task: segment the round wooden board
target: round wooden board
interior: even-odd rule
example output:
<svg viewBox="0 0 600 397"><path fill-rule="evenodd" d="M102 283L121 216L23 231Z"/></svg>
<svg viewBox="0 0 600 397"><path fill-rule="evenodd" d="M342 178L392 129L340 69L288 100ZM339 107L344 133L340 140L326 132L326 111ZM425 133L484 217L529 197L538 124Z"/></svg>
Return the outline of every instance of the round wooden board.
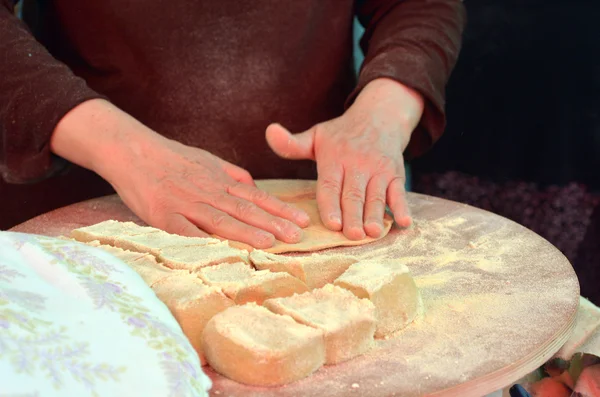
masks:
<svg viewBox="0 0 600 397"><path fill-rule="evenodd" d="M279 388L257 388L244 386L222 377L205 367L214 384L211 396L388 396L393 395L480 396L507 386L544 364L567 340L574 325L579 296L579 286L575 273L566 258L554 247L536 234L509 220L472 207L436 198L409 193L408 199L415 222L411 228L404 230L395 228L383 239L364 246L332 249L327 251L353 254L363 258L400 258L410 268L421 291L426 314L388 340L377 341L377 346L364 356L339 365L325 367L307 379ZM115 195L72 205L35 218L11 230L53 236L69 233L72 229L110 219L139 221ZM283 197L300 193L311 194L315 185L305 180L262 184L266 188Z"/></svg>

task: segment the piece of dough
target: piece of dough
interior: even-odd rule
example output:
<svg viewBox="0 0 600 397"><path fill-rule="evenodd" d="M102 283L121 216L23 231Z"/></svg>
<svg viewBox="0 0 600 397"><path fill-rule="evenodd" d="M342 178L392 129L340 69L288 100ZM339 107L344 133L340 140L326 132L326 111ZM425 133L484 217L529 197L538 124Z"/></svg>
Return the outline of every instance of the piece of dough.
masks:
<svg viewBox="0 0 600 397"><path fill-rule="evenodd" d="M87 245L94 247L99 248L125 262L130 261L134 261L149 254L142 253L126 250L108 245L102 244L98 240L95 240L84 243Z"/></svg>
<svg viewBox="0 0 600 397"><path fill-rule="evenodd" d="M396 260L364 260L351 265L348 270L335 281L335 285L349 290L360 298L369 298L375 306L378 321L375 336L381 338L405 327L414 320L422 307L421 297L417 287L407 267Z"/></svg>
<svg viewBox="0 0 600 397"><path fill-rule="evenodd" d="M220 240L212 238L206 238L186 237L172 234L161 231L158 232L131 236L119 236L115 238L114 246L127 250L146 253L150 253L158 257L162 251L167 248L181 247L198 246L220 243Z"/></svg>
<svg viewBox="0 0 600 397"><path fill-rule="evenodd" d="M156 261L155 257L151 254L147 254L126 250L112 246L97 244L97 241L91 241L93 242L85 243L101 249L113 255L124 262L140 275L140 276L148 286L152 287L153 285L161 280L174 274L173 270L164 266Z"/></svg>
<svg viewBox="0 0 600 397"><path fill-rule="evenodd" d="M325 284L331 283L348 269L351 264L355 263L359 260L353 256L343 255L327 255L313 254L309 256L295 256L293 257L274 254L259 250L255 250L250 253L250 261L257 269L262 270L268 269L274 272L286 272L306 283L310 289L323 287Z"/></svg>
<svg viewBox="0 0 600 397"><path fill-rule="evenodd" d="M97 239L102 245L115 245L115 239L120 236L132 236L158 232L161 230L150 227L140 226L132 222L121 222L114 220L109 220L89 226L75 229L71 232L71 237L80 242L90 242Z"/></svg>
<svg viewBox="0 0 600 397"><path fill-rule="evenodd" d="M322 222L319 213L316 200L303 200L291 203L295 206L305 211L310 216L310 225L303 229L304 233L301 242L294 244L289 244L276 240L273 247L264 250L273 253L298 252L311 252L339 246L350 246L363 245L378 240L379 238L372 238L368 236L361 240L350 240L340 231L338 232L327 229ZM384 228L381 238L388 234L394 221L386 213L386 218L383 220Z"/></svg>
<svg viewBox="0 0 600 397"><path fill-rule="evenodd" d="M168 268L157 262L155 258L151 255L146 255L133 261L124 261L135 271L136 271L148 286L152 287L157 283L164 279L172 276L173 274L179 272Z"/></svg>
<svg viewBox="0 0 600 397"><path fill-rule="evenodd" d="M349 291L329 284L321 288L302 294L284 298L270 299L264 302L264 306L275 313L290 316L299 323L319 329L324 332L326 348L326 364L335 364L343 362L363 354L373 346L376 325L375 308L372 302L367 299L359 299Z"/></svg>
<svg viewBox="0 0 600 397"><path fill-rule="evenodd" d="M216 315L209 321L204 330L202 347L207 361L215 371L237 382L257 386L277 386L293 382L306 377L321 367L325 360L325 345L322 331L317 329L296 323L291 317L275 314L263 307L251 303L246 305L232 307Z"/></svg>
<svg viewBox="0 0 600 397"><path fill-rule="evenodd" d="M202 347L202 333L209 320L218 313L234 305L233 301L228 298L217 288L205 285L197 277L186 272L175 272L177 273L154 284L152 288L157 296L169 309L181 327L184 333L198 354L202 365L206 365Z"/></svg>
<svg viewBox="0 0 600 397"><path fill-rule="evenodd" d="M248 252L246 251L230 247L227 241L214 244L195 246L183 246L167 247L161 250L157 258L161 262L166 266L175 269L195 271L201 268L224 263L248 262Z"/></svg>
<svg viewBox="0 0 600 397"><path fill-rule="evenodd" d="M342 232L331 231L325 227L321 220L316 201L316 181L308 181L266 180L268 181L257 181L257 187L272 194L280 199L306 211L310 218L310 225L304 229L303 239L298 243L294 244L286 243L276 240L274 246L264 250L273 253L298 252L311 252L339 246L353 246L366 244L377 240L384 237L389 233L393 223L393 219L387 213L384 219L384 230L379 238L375 238L367 237L362 240L356 241L347 239Z"/></svg>
<svg viewBox="0 0 600 397"><path fill-rule="evenodd" d="M260 304L265 300L271 298L291 296L295 293L302 293L308 291L306 284L286 273L271 272L267 270L256 271L247 264L242 262L233 264L223 264L200 269L197 273L201 280L209 285L221 288L225 294L239 305L249 302L255 302Z"/></svg>

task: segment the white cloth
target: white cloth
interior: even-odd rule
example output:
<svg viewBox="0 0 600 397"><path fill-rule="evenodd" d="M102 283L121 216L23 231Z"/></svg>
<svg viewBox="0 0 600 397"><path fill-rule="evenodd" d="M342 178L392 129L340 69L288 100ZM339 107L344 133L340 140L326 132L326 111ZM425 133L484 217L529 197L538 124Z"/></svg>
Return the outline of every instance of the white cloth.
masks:
<svg viewBox="0 0 600 397"><path fill-rule="evenodd" d="M154 396L161 397L206 396L211 386L210 379L203 373L198 357L176 321L165 306L135 272L119 260L101 250L77 243L44 237L16 233L0 232L0 396L112 396Z"/></svg>
<svg viewBox="0 0 600 397"><path fill-rule="evenodd" d="M580 302L575 327L570 338L555 356L565 360L571 360L576 353L584 353L594 355L600 357L600 309L588 300L580 296Z"/></svg>

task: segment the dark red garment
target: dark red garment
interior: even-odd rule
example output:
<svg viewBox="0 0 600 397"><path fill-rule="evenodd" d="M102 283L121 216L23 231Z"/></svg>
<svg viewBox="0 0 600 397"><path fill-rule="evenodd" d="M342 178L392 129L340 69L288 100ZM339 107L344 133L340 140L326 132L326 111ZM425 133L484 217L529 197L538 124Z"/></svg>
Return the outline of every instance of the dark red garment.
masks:
<svg viewBox="0 0 600 397"><path fill-rule="evenodd" d="M444 132L444 88L458 54L465 15L461 0L316 0L294 1L258 0L247 1L231 0L208 1L162 0L55 0L41 1L36 12L24 12L38 40L12 13L12 0L0 0L0 172L6 182L21 183L43 179L54 173L59 163L53 162L48 143L55 125L72 107L91 98L104 97L162 135L205 149L250 171L255 178L275 177L298 178L314 177L314 165L278 159L267 146L263 133L270 122L279 122L296 133L341 114L366 83L381 77L393 78L421 92L427 100L424 118L409 147L410 155L420 155ZM88 172L72 167L59 183L52 180L25 187L0 184L0 228L7 213L20 212L14 222L51 208L44 204L61 205L109 191L109 187ZM366 29L363 42L366 58L357 84L353 71L352 22L356 14ZM37 191L39 204L22 206L14 197L34 197ZM80 184L66 192L58 186L70 187L70 179Z"/></svg>

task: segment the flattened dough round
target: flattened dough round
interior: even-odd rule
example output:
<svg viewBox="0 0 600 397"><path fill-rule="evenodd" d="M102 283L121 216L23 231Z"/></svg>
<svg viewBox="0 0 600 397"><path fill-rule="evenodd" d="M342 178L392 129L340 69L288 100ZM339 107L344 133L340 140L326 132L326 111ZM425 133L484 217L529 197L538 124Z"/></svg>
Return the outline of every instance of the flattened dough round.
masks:
<svg viewBox="0 0 600 397"><path fill-rule="evenodd" d="M288 244L280 241L276 241L273 247L263 250L272 253L301 252L311 252L341 246L350 246L363 245L374 241L378 239L367 237L362 240L356 241L347 239L342 232L331 231L325 227L321 220L317 206L316 197L316 181L294 180L261 180L256 182L259 189L266 191L286 202L287 202L307 212L310 218L310 225L304 229L303 239L299 243L293 244ZM393 223L393 219L387 213L384 222L384 231L380 238L385 237L389 232Z"/></svg>

